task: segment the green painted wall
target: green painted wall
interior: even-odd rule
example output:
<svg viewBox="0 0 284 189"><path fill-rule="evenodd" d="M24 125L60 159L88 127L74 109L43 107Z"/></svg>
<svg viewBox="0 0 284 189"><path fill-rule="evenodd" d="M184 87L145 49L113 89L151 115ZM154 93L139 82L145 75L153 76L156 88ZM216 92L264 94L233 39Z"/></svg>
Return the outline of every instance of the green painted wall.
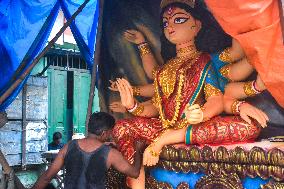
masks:
<svg viewBox="0 0 284 189"><path fill-rule="evenodd" d="M46 58L44 57L43 59L42 57L33 69L31 73L31 75L35 75L39 73L41 73L41 71L45 68L46 64ZM46 71L42 76L47 76L47 75Z"/></svg>

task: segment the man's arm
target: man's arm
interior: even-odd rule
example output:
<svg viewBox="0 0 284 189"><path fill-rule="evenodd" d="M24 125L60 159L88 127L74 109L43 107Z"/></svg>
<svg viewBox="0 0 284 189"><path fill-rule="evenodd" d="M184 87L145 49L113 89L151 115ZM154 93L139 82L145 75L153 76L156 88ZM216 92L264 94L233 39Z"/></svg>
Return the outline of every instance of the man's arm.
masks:
<svg viewBox="0 0 284 189"><path fill-rule="evenodd" d="M133 165L128 162L122 155L118 150L114 149L113 148L110 152L109 161L110 166L112 166L117 170L120 172L125 174L130 177L134 178L138 178L140 171L142 160L142 153L140 150L136 150L136 152L134 158L134 163Z"/></svg>
<svg viewBox="0 0 284 189"><path fill-rule="evenodd" d="M48 184L51 180L58 172L62 167L64 163L64 159L67 149L68 145L65 145L59 152L51 166L45 171L37 181L33 187L31 188L34 189L44 189Z"/></svg>

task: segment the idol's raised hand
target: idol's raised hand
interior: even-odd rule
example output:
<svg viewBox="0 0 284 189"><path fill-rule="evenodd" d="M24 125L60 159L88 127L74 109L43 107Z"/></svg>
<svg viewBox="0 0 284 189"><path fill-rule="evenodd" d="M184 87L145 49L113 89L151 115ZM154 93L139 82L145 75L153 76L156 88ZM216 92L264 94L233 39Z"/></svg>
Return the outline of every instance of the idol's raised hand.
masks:
<svg viewBox="0 0 284 189"><path fill-rule="evenodd" d="M187 106L184 111L184 112L186 116L186 120L187 118L188 123L193 124L197 124L202 122L203 120L203 112L201 108L198 104L195 104L191 106Z"/></svg>
<svg viewBox="0 0 284 189"><path fill-rule="evenodd" d="M124 33L124 38L128 41L132 43L137 44L137 45L145 42L145 38L143 34L139 31L135 30L126 30Z"/></svg>
<svg viewBox="0 0 284 189"><path fill-rule="evenodd" d="M116 85L120 94L121 100L122 105L126 108L128 109L132 109L135 105L135 100L133 95L133 91L131 86L127 80L118 78L116 82Z"/></svg>

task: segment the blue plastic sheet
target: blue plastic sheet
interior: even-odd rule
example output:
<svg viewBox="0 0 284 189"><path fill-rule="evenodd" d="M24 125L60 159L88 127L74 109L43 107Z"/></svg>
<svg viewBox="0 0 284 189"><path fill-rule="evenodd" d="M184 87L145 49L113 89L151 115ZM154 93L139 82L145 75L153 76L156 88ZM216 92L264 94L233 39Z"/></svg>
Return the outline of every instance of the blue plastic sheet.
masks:
<svg viewBox="0 0 284 189"><path fill-rule="evenodd" d="M76 18L75 21L71 23L70 27L73 35L80 50L80 51L88 65L91 69L93 62L94 50L94 46L96 37L98 20L99 14L99 3L95 0L90 0L86 6L82 11ZM82 0L68 0L64 1L60 1L61 3L61 7L63 11L66 18L69 19L74 12L79 8L77 7L85 1Z"/></svg>
<svg viewBox="0 0 284 189"><path fill-rule="evenodd" d="M0 79L0 96L11 86L12 77L18 78L21 74L46 45L48 37L56 19L60 7L63 10L64 14L67 19L75 12L84 1L82 0L4 0L0 0ZM91 69L93 62L95 40L97 29L98 18L99 12L97 0L90 0L86 6L71 25L71 30L84 58L88 64ZM18 88L14 90L12 94L0 106L0 111L4 111L13 101L21 90L27 78L25 79ZM27 65L15 76L15 72L25 58Z"/></svg>
<svg viewBox="0 0 284 189"><path fill-rule="evenodd" d="M159 168L155 168L157 169L152 169L150 173L158 182L165 182L170 184L174 187L172 188L177 188L177 187L180 183L185 182L189 184L190 188L195 188L196 183L206 174L202 173L195 173L191 172L187 173L181 173L183 172L178 173L171 171L166 170ZM265 185L270 181L267 179L265 180L259 177L251 178L247 177L241 180L241 181L244 188L249 189L256 189L260 188L261 185Z"/></svg>

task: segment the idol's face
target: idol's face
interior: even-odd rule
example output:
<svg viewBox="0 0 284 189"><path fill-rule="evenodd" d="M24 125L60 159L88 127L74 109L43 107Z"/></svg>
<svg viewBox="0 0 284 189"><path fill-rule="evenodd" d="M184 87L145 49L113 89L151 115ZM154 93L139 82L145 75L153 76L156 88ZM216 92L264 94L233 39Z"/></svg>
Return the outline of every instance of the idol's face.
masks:
<svg viewBox="0 0 284 189"><path fill-rule="evenodd" d="M200 27L200 22L193 17L192 17L190 13L189 13L183 9L176 7L169 7L163 14L163 25L165 37L172 43L176 45L179 44L185 43L189 41L192 41L199 31Z"/></svg>

